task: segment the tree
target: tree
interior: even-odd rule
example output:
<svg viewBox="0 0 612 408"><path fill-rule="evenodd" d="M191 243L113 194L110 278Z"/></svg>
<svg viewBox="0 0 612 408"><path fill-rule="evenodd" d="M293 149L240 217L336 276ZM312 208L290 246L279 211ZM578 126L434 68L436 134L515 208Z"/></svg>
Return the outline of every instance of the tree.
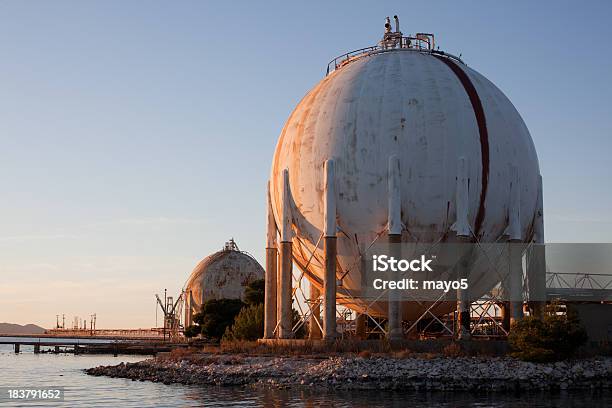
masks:
<svg viewBox="0 0 612 408"><path fill-rule="evenodd" d="M205 337L220 340L227 327L231 325L235 318L245 304L239 299L214 299L205 302L202 306L202 311L194 315L194 322L200 326L201 334Z"/></svg>
<svg viewBox="0 0 612 408"><path fill-rule="evenodd" d="M542 362L562 360L571 357L587 340L587 334L581 326L577 315L568 309L565 315L558 313L558 304L554 303L547 308L544 318L540 320L533 316L529 316L516 323L511 329L508 339L509 344L514 351L512 355L526 361Z"/></svg>
<svg viewBox="0 0 612 408"><path fill-rule="evenodd" d="M232 326L227 328L223 336L223 340L242 340L253 341L263 337L264 327L264 305L262 303L245 306L236 317ZM303 324L294 334L294 338L305 338L306 334L306 325ZM292 311L292 325L295 326L301 318L299 314L294 308Z"/></svg>
<svg viewBox="0 0 612 408"><path fill-rule="evenodd" d="M299 339L305 338L307 333L306 328L307 328L307 324L303 324L295 331L294 336L294 338ZM299 322L301 318L300 315L297 310L293 309L292 310L292 322L293 328Z"/></svg>
<svg viewBox="0 0 612 408"><path fill-rule="evenodd" d="M200 334L201 330L202 329L198 326L196 325L192 325L185 328L184 333L185 337L190 338L195 337Z"/></svg>
<svg viewBox="0 0 612 408"><path fill-rule="evenodd" d="M252 282L246 287L244 295L245 303L248 305L255 305L264 303L265 295L265 282L264 278L259 280L256 280Z"/></svg>
<svg viewBox="0 0 612 408"><path fill-rule="evenodd" d="M263 337L264 325L264 305L261 303L245 306L238 314L235 318L232 326L227 328L223 337L223 340L243 340L252 341Z"/></svg>

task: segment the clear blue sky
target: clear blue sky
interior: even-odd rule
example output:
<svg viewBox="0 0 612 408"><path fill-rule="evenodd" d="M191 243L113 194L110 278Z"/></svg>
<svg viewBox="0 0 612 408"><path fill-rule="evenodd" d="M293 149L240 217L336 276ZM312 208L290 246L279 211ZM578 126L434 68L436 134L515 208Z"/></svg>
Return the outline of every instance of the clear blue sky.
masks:
<svg viewBox="0 0 612 408"><path fill-rule="evenodd" d="M85 316L97 311L100 326L149 327L154 323L154 292L178 292L195 263L231 238L262 261L264 244L265 186L277 137L293 106L323 76L326 62L345 51L375 44L381 36L385 16L399 14L404 33L433 32L441 49L462 55L466 62L498 85L521 112L536 144L544 179L547 241L560 242L611 242L612 62L612 3L605 1L395 1L222 2L106 1L0 1L0 320L53 326L56 313Z"/></svg>

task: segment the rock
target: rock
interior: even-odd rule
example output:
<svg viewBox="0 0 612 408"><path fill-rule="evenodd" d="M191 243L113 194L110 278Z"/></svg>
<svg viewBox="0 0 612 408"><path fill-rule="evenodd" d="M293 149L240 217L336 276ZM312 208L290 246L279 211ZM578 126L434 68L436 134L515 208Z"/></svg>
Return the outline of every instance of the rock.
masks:
<svg viewBox="0 0 612 408"><path fill-rule="evenodd" d="M526 363L510 358L436 358L428 360L415 358L399 359L380 357L365 359L359 357L345 356L324 358L286 357L211 355L206 361L199 364L184 361L171 361L160 359L151 359L136 363L95 367L84 371L89 375L127 378L133 380L188 384L246 385L271 387L316 386L334 389L390 389L488 391L532 390L589 388L608 388L612 386L612 358L604 358L545 364Z"/></svg>

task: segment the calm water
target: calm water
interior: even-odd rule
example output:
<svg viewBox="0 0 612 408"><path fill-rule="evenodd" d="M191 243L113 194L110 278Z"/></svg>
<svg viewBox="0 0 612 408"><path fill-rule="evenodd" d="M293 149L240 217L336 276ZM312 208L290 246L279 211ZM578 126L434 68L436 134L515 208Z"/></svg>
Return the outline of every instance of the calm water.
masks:
<svg viewBox="0 0 612 408"><path fill-rule="evenodd" d="M612 407L612 393L575 393L539 394L514 396L429 393L391 392L328 392L304 390L254 390L242 388L204 387L173 385L88 376L81 371L88 367L138 361L144 357L132 356L97 356L62 354L33 354L31 347L22 346L22 353L16 356L11 345L0 345L0 386L65 386L65 401L58 406L81 407L88 406L129 407L151 407L155 406L174 407L326 407L420 407L452 408L465 407ZM53 406L49 403L28 403L27 406ZM8 403L0 403L0 407L13 406Z"/></svg>

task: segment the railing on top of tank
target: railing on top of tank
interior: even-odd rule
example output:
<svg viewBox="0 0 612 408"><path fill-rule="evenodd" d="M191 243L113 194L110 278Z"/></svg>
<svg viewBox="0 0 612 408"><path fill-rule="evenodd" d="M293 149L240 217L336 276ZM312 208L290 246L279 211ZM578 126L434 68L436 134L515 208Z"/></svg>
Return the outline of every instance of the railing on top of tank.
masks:
<svg viewBox="0 0 612 408"><path fill-rule="evenodd" d="M377 45L354 50L336 57L327 64L326 72L326 76L337 69L349 63L354 60L366 55L376 52L401 48L402 49L410 49L432 54L443 56L464 64L461 58L443 51L433 49L433 39L426 38L419 34L415 37L393 37L382 41Z"/></svg>
<svg viewBox="0 0 612 408"><path fill-rule="evenodd" d="M382 49L382 47L378 45L373 46L362 48L363 49L354 50L339 56L330 61L327 65L326 76L331 72L335 70L340 66L342 66L352 60L353 58L361 56L368 53ZM333 66L333 69L329 69Z"/></svg>

